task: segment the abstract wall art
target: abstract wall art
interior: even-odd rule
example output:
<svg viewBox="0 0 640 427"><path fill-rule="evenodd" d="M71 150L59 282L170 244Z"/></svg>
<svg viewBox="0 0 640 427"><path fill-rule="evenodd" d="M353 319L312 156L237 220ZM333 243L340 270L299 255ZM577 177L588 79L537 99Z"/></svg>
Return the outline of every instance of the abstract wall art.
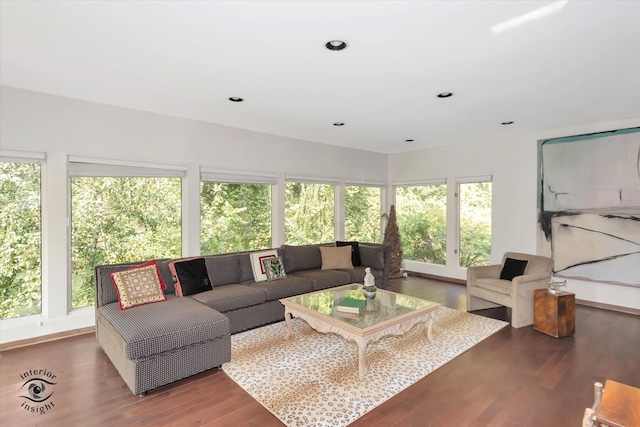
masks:
<svg viewBox="0 0 640 427"><path fill-rule="evenodd" d="M554 276L640 287L640 127L538 141L539 176L538 181L539 211L539 223L544 240L543 245L549 246L554 262Z"/></svg>

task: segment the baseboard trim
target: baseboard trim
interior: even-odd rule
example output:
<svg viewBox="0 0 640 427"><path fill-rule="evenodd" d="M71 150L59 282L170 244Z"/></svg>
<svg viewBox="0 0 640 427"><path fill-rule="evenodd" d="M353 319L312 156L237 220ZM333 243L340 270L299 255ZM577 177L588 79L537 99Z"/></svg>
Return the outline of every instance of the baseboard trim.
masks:
<svg viewBox="0 0 640 427"><path fill-rule="evenodd" d="M597 308L604 309L612 311L620 312L640 316L640 310L632 308L602 303L585 300L579 299L575 299L576 304Z"/></svg>
<svg viewBox="0 0 640 427"><path fill-rule="evenodd" d="M466 280L459 279L448 277L429 274L411 271L406 271L408 275L418 277L429 279L449 282L466 286Z"/></svg>
<svg viewBox="0 0 640 427"><path fill-rule="evenodd" d="M14 341L2 344L0 344L0 352L47 342L59 340L71 337L93 333L95 333L95 327L93 326L86 327L52 334L51 334L23 340Z"/></svg>

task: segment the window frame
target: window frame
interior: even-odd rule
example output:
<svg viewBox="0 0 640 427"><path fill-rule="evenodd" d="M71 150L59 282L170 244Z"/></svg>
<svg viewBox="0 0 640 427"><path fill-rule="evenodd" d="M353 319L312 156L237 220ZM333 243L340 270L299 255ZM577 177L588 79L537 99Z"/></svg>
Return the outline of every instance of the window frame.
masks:
<svg viewBox="0 0 640 427"><path fill-rule="evenodd" d="M338 233L336 229L336 221L339 216L338 207L338 203L340 180L336 178L307 176L301 175L292 175L288 174L285 176L284 187L284 206L283 217L285 221L284 232L284 244L291 244L291 242L287 242L287 234L286 219L287 215L286 204L286 187L287 183L295 183L321 185L329 185L333 186L333 235L332 239L334 242L337 238ZM323 242L313 242L316 243L325 243Z"/></svg>
<svg viewBox="0 0 640 427"><path fill-rule="evenodd" d="M276 215L276 207L274 202L276 195L277 175L272 173L263 172L231 170L205 167L200 167L200 209L202 209L202 184L206 182L226 184L253 185L270 185L270 213L271 217L270 224L270 233L271 247L275 241L274 230L274 223ZM200 229L202 229L202 212L200 212ZM201 232L199 248L202 248L202 234Z"/></svg>
<svg viewBox="0 0 640 427"><path fill-rule="evenodd" d="M73 214L72 185L73 178L179 178L181 182L181 191L180 195L181 205L181 218L180 222L181 242L181 256L184 251L185 230L184 225L184 194L185 180L187 176L187 169L186 165L130 161L104 158L95 158L69 155L67 159L67 197L68 219L67 236L68 240L67 287L67 305L70 311L82 310L92 306L73 307L73 253L72 218Z"/></svg>
<svg viewBox="0 0 640 427"><path fill-rule="evenodd" d="M447 253L449 245L448 239L449 229L449 216L448 218L449 206L448 199L449 189L448 180L445 178L437 178L439 179L434 179L414 181L398 182L392 184L393 192L393 200L397 210L397 188L418 187L444 185L446 186L445 195L445 240L444 238L445 246L445 264L439 264L431 262L416 260L406 259L406 261L413 263L419 263L440 268L446 268L448 263L448 258ZM405 261L403 258L403 264Z"/></svg>
<svg viewBox="0 0 640 427"><path fill-rule="evenodd" d="M344 205L344 232L345 240L350 240L347 236L346 223L347 222L346 205L347 187L357 187L378 188L380 192L378 213L379 221L379 232L377 241L372 243L381 243L383 238L384 232L384 227L382 214L383 214L386 203L385 191L386 189L386 184L378 183L365 183L363 182L346 180L344 186L344 192L345 196Z"/></svg>
<svg viewBox="0 0 640 427"><path fill-rule="evenodd" d="M467 267L461 265L461 255L462 251L461 236L462 236L461 229L461 223L462 219L461 210L461 204L462 200L461 195L461 184L487 183L491 183L491 230L493 230L493 175L488 175L484 176L455 177L455 187L456 209L455 213L456 217L455 228L455 249L454 249L456 264L456 268L461 268L466 270ZM491 249L493 245L493 235L491 232Z"/></svg>
<svg viewBox="0 0 640 427"><path fill-rule="evenodd" d="M40 225L39 230L39 285L40 291L39 312L32 314L4 319L0 319L1 322L6 323L22 322L25 319L40 317L46 313L46 305L45 296L46 298L45 267L45 260L46 252L44 238L44 205L43 201L44 195L44 176L43 169L46 164L46 154L42 152L8 149L4 149L0 148L0 162L5 163L32 164L37 164L39 167L39 218Z"/></svg>

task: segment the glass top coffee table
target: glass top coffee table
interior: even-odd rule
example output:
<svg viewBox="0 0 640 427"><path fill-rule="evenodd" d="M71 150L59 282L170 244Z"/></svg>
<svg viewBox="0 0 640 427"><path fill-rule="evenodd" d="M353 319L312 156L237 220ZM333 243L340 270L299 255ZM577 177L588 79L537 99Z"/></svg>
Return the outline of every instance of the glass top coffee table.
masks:
<svg viewBox="0 0 640 427"><path fill-rule="evenodd" d="M336 306L345 298L351 298L365 300L361 284L354 283L349 285L318 291L279 300L285 307L285 318L287 325L286 340L290 339L292 332L292 317L304 319L312 328L322 333L333 332L347 339L356 341L358 348L359 374L360 380L364 379L366 370L365 363L365 355L368 342L376 341L387 335L403 335L419 322L428 322L427 336L430 342L432 338L432 313L441 304L417 298L380 289L373 300L367 300L365 306L359 314L345 313L337 310Z"/></svg>

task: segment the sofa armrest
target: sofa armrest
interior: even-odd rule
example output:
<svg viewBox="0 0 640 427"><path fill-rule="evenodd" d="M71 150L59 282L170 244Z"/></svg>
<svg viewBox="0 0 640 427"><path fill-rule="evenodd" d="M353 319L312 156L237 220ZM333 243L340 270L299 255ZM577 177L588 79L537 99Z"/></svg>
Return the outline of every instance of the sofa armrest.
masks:
<svg viewBox="0 0 640 427"><path fill-rule="evenodd" d="M551 279L551 273L538 273L526 275L518 276L514 278L512 282L517 294L521 290L523 289L527 291L527 293L536 289L542 289L547 287L549 282Z"/></svg>
<svg viewBox="0 0 640 427"><path fill-rule="evenodd" d="M481 278L492 278L497 279L500 277L500 273L502 269L502 265L498 264L486 266L468 267L467 270L467 286L472 286L476 279Z"/></svg>

